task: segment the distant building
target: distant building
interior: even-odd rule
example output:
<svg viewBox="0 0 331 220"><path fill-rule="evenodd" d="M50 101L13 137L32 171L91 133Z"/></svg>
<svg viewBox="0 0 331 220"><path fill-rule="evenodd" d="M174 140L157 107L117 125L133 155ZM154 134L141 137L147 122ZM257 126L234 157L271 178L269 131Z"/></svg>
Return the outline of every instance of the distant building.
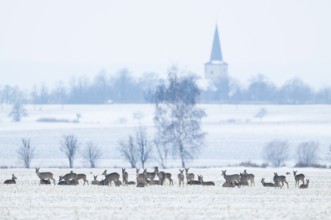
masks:
<svg viewBox="0 0 331 220"><path fill-rule="evenodd" d="M205 63L205 78L210 80L210 81L215 83L228 78L228 64L225 62L223 60L220 42L217 25L214 32L214 36L211 53L209 62Z"/></svg>

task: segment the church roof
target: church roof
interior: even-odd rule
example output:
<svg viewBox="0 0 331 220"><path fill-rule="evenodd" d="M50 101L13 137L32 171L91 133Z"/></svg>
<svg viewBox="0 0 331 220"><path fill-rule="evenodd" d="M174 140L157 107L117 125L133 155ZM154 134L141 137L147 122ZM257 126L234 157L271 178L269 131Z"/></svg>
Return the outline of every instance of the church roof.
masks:
<svg viewBox="0 0 331 220"><path fill-rule="evenodd" d="M221 49L220 41L218 31L218 29L216 25L214 36L212 48L210 59L210 62L217 61L223 61L223 59Z"/></svg>

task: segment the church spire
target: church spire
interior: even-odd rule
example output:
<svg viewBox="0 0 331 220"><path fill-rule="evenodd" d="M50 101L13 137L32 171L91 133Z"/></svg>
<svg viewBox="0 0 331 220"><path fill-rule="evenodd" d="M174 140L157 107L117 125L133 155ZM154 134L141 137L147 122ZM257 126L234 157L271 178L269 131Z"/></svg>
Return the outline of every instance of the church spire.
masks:
<svg viewBox="0 0 331 220"><path fill-rule="evenodd" d="M217 24L216 26L214 36L212 48L210 59L210 62L217 61L223 61L220 42L218 31Z"/></svg>

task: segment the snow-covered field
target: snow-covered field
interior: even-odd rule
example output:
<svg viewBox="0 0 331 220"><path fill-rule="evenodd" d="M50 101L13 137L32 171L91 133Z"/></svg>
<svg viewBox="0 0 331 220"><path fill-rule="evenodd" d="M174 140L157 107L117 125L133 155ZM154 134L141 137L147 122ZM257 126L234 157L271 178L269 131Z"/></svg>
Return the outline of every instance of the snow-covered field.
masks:
<svg viewBox="0 0 331 220"><path fill-rule="evenodd" d="M216 182L216 186L192 186L178 187L177 175L178 169L166 170L174 175L174 186L150 186L143 188L138 188L131 186L112 187L91 185L87 186L80 185L76 186L38 186L38 178L34 169L0 169L0 219L128 219L330 219L331 209L331 192L330 187L331 171L322 169L299 169L310 181L309 189L299 189L294 187L294 179L291 168L274 169L270 168L264 169L245 168L251 173L255 174L256 187L230 188L224 188L220 185L225 181L221 175L221 168L196 169L192 168L192 172L203 175L206 181L211 180ZM263 177L272 182L273 172L281 174L292 173L286 177L291 188L288 189L263 188L260 182ZM92 180L92 173L101 175L104 169L74 169L75 172L88 174L88 180ZM41 168L41 171L53 171L57 181L58 175L68 173L68 169L50 169ZM13 172L18 178L16 185L3 185L3 181L11 177ZM224 168L229 174L242 172L244 168ZM129 169L129 180L134 180L136 171ZM120 172L120 169L108 169L109 172Z"/></svg>
<svg viewBox="0 0 331 220"><path fill-rule="evenodd" d="M330 219L331 211L331 173L329 169L300 169L310 180L310 187L305 190L295 188L291 165L295 164L295 151L298 143L311 140L319 141L319 163L330 164L329 156L331 117L331 106L240 105L202 105L208 115L202 122L202 129L207 132L206 144L198 158L188 163L193 173L203 175L205 181L215 181L216 187L190 186L178 187L177 175L179 169L166 170L174 175L174 186L149 186L145 188L137 188L133 186L122 187L88 186L53 186L39 186L39 180L34 169L0 169L0 219L172 219ZM20 138L30 138L32 145L36 147L36 157L32 163L32 167L41 167L41 171L52 171L58 182L58 176L69 172L69 169L58 169L49 167L66 167L68 163L59 148L62 135L75 134L83 146L88 141L93 141L102 149L104 156L98 164L99 169L73 169L78 173L87 173L89 182L93 179L92 172L99 175L99 181L105 167L111 172L120 172L119 167L128 167L129 164L121 159L117 149L119 140L131 134L139 123L148 128L148 132L152 137L154 109L153 105L140 105L112 104L110 105L67 105L62 107L57 105L35 106L26 106L28 114L20 123L11 122L7 116L11 106L3 106L0 110L0 166L11 167L18 167L22 165L17 159L17 149L20 145ZM266 143L275 139L280 139L289 141L291 152L290 159L286 162L287 168L245 168L256 176L256 187L232 188L222 188L224 180L220 171L226 169L228 174L243 172L244 168L224 167L246 161L260 163L264 162L261 156L262 150ZM280 174L291 173L287 177L291 189L262 188L261 178L266 178L267 183L272 181L274 171ZM74 121L77 114L81 114L80 123L53 123L37 122L38 119L46 118L50 119ZM18 179L16 185L3 185L3 180L11 178L13 172ZM267 111L266 116L262 119L254 117L264 107ZM75 162L75 167L84 167L80 154ZM135 170L129 169L129 180L135 180ZM177 167L180 163L175 160L169 163L170 167ZM146 165L150 168L156 165L156 161L151 161ZM204 169L196 167L211 167ZM137 115L141 116L139 122Z"/></svg>
<svg viewBox="0 0 331 220"><path fill-rule="evenodd" d="M154 106L147 104L110 104L108 105L67 105L63 106L55 105L31 105L25 106L28 114L20 123L12 123L8 117L11 107L4 105L0 110L0 166L17 167L22 166L17 159L16 149L21 145L21 138L30 138L32 145L36 147L36 159L32 162L32 166L51 167L67 167L67 162L59 148L62 135L72 134L76 135L83 146L88 141L94 141L102 150L105 156L99 163L99 167L116 167L129 166L126 162L121 159L117 149L119 140L128 137L139 123L136 116L141 115L140 123L147 128L151 137L153 133L153 124ZM258 163L264 162L261 156L262 150L266 143L275 139L288 140L291 151L289 161L285 162L289 167L294 165L296 159L295 150L299 142L314 140L319 141L319 163L324 164L330 164L329 149L331 142L330 130L331 126L331 106L325 105L202 105L207 114L202 123L203 130L207 132L205 144L197 160L192 161L187 165L196 167L213 166L221 166L237 164L243 161L250 161ZM53 123L37 122L38 119L45 118L75 120L77 114L81 114L80 123ZM254 117L263 107L267 112L266 116L262 119ZM79 155L74 165L80 167L84 166ZM171 166L177 166L181 163L176 161L168 163ZM156 162L151 160L148 165L153 166Z"/></svg>

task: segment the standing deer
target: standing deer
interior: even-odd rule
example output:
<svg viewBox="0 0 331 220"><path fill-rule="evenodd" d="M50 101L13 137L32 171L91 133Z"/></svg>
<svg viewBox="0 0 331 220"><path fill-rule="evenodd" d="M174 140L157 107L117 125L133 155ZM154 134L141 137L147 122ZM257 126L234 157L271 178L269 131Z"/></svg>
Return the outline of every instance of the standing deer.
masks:
<svg viewBox="0 0 331 220"><path fill-rule="evenodd" d="M284 181L287 185L287 188L289 188L288 182L286 181L286 177L284 176L280 176L276 173L274 173L274 177L273 179L276 185L277 184L281 189L284 185ZM280 187L280 183L282 184Z"/></svg>
<svg viewBox="0 0 331 220"><path fill-rule="evenodd" d="M123 184L128 185L126 184L128 181L128 172L127 174L126 169L122 168L122 178Z"/></svg>
<svg viewBox="0 0 331 220"><path fill-rule="evenodd" d="M119 181L120 175L116 172L112 172L114 173L107 174L107 170L103 170L105 171L101 174L105 176L105 181L106 179L109 183L109 185L110 187L112 180L116 186L116 181Z"/></svg>
<svg viewBox="0 0 331 220"><path fill-rule="evenodd" d="M169 185L173 185L173 181L171 177L172 176L171 173L167 173L163 171L161 171L159 172L157 168L158 173L157 174L158 177L161 182L161 186L162 185L164 184L166 179L170 180L169 181Z"/></svg>
<svg viewBox="0 0 331 220"><path fill-rule="evenodd" d="M267 183L265 182L265 178L262 178L261 182L264 187L275 187L277 186L273 183Z"/></svg>
<svg viewBox="0 0 331 220"><path fill-rule="evenodd" d="M182 185L184 188L184 173L183 175L184 170L179 169L180 173L178 175L179 187Z"/></svg>
<svg viewBox="0 0 331 220"><path fill-rule="evenodd" d="M87 178L85 174L77 174L77 178L76 176L77 181L81 179L84 181L84 185L83 183L84 186L86 182L88 186L89 185L89 181L88 183Z"/></svg>
<svg viewBox="0 0 331 220"><path fill-rule="evenodd" d="M301 184L299 188L302 188L300 189L304 188L308 188L309 184L309 179L307 179L306 182L306 184Z"/></svg>
<svg viewBox="0 0 331 220"><path fill-rule="evenodd" d="M93 174L94 180L90 183L93 185L98 185L99 183L99 181L97 179L98 175L94 176Z"/></svg>
<svg viewBox="0 0 331 220"><path fill-rule="evenodd" d="M185 171L187 183L190 181L193 181L195 177L193 173L188 173L189 169L190 168L185 168Z"/></svg>
<svg viewBox="0 0 331 220"><path fill-rule="evenodd" d="M37 175L40 179L41 180L50 180L50 178L53 182L55 186L55 181L53 177L53 173L49 172L41 172L40 174L39 169L41 168L34 168L36 169L36 173Z"/></svg>
<svg viewBox="0 0 331 220"><path fill-rule="evenodd" d="M246 176L246 180L249 181L250 181L250 186L252 186L254 184L255 187L255 183L254 178L255 178L254 174L248 174L246 170L245 169L243 174Z"/></svg>
<svg viewBox="0 0 331 220"><path fill-rule="evenodd" d="M5 180L4 183L5 184L16 184L16 179L17 179L13 173L12 175L12 179Z"/></svg>
<svg viewBox="0 0 331 220"><path fill-rule="evenodd" d="M227 182L232 184L237 183L241 182L240 181L240 175L237 174L229 175L226 174L226 170L223 171L222 169L222 174L224 178L226 181Z"/></svg>
<svg viewBox="0 0 331 220"><path fill-rule="evenodd" d="M299 182L301 179L303 185L304 183L305 175L303 174L297 174L296 175L297 171L293 171L294 176L295 180L295 187L298 186L299 186Z"/></svg>
<svg viewBox="0 0 331 220"><path fill-rule="evenodd" d="M145 176L145 178L150 180L154 180L154 179L158 172L158 167L154 167L154 171L152 172L147 172L147 169L144 169L144 172L143 172Z"/></svg>
<svg viewBox="0 0 331 220"><path fill-rule="evenodd" d="M201 184L201 185L206 186L215 186L215 183L211 181L205 182L203 180L203 176L199 176L198 178Z"/></svg>

